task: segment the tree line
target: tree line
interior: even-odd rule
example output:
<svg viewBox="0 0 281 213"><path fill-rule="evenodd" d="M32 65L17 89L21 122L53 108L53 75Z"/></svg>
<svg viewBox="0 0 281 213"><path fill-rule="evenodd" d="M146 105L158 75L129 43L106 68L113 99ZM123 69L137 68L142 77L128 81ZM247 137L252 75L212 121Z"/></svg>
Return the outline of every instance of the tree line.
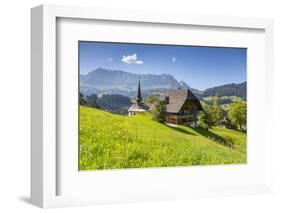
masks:
<svg viewBox="0 0 281 213"><path fill-rule="evenodd" d="M199 125L204 128L208 130L208 129L213 127L214 126L221 126L227 128L233 129L246 130L247 120L247 105L245 101L237 101L231 104L229 110L227 111L223 110L220 103L220 98L217 93L213 98L213 102L211 106L203 103L203 107L204 111L200 113L199 118Z"/></svg>

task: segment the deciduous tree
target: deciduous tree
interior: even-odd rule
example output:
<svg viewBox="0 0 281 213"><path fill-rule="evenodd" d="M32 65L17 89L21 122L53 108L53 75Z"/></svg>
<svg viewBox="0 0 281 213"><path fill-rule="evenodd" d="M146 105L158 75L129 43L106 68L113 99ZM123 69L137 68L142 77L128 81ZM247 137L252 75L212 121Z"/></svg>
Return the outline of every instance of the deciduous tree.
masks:
<svg viewBox="0 0 281 213"><path fill-rule="evenodd" d="M152 109L151 113L152 115L153 120L160 122L164 122L165 120L166 109L166 105L165 105L164 101L157 101Z"/></svg>
<svg viewBox="0 0 281 213"><path fill-rule="evenodd" d="M214 123L212 115L212 111L211 107L210 107L207 105L204 106L204 111L200 113L199 118L199 125L207 130L213 126L214 126Z"/></svg>
<svg viewBox="0 0 281 213"><path fill-rule="evenodd" d="M246 102L242 101L238 101L232 104L228 113L229 118L230 118L235 125L237 125L240 130L244 130L246 128L247 120L247 106Z"/></svg>

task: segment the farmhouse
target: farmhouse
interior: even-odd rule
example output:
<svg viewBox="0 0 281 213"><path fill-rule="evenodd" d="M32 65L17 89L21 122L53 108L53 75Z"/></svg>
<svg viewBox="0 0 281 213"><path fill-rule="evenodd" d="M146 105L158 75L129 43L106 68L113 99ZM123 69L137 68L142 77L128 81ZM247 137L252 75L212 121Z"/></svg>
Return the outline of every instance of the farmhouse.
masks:
<svg viewBox="0 0 281 213"><path fill-rule="evenodd" d="M136 102L132 104L132 105L128 110L128 115L131 116L138 114L144 113L145 112L149 110L149 107L145 105L144 106L143 100L141 95L141 91L140 80L139 78L137 92Z"/></svg>
<svg viewBox="0 0 281 213"><path fill-rule="evenodd" d="M190 89L167 89L161 98L164 102L166 106L166 122L170 123L179 124L185 124L193 127L197 127L197 123L198 119L197 116L199 111L203 111L203 109L200 102L194 94L192 93ZM145 105L141 95L141 91L140 78L138 82L136 101L128 110L128 115L131 116L149 111L150 111L150 107Z"/></svg>
<svg viewBox="0 0 281 213"><path fill-rule="evenodd" d="M193 127L197 127L197 126L198 117L197 119L198 111L203 111L203 109L200 102L197 98L191 91L190 89L170 89L166 91L162 97L166 105L166 122L170 123L179 124L186 124Z"/></svg>

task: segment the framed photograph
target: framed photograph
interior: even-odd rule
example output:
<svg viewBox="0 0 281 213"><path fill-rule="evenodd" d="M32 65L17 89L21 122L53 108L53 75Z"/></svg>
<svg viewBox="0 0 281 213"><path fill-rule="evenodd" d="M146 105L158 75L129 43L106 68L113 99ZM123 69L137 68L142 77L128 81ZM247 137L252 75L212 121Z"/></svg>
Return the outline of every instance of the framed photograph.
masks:
<svg viewBox="0 0 281 213"><path fill-rule="evenodd" d="M275 103L271 94L273 78L273 21L268 19L204 16L198 16L183 14L166 14L138 11L105 10L91 8L43 5L31 10L32 30L31 34L32 48L32 94L31 193L32 203L41 207L50 207L176 199L203 196L216 196L249 194L270 192L270 181L271 177L268 148L271 142L270 133L273 114L269 107Z"/></svg>

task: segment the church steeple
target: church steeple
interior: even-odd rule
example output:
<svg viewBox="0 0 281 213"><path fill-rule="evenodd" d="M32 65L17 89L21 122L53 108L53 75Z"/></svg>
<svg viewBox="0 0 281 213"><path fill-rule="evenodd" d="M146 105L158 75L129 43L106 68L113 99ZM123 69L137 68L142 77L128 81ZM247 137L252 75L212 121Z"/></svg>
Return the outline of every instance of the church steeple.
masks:
<svg viewBox="0 0 281 213"><path fill-rule="evenodd" d="M140 81L140 74L139 76L138 87L137 92L137 96L136 100L137 104L141 104L142 102L141 92Z"/></svg>
<svg viewBox="0 0 281 213"><path fill-rule="evenodd" d="M131 116L143 113L149 110L149 107L144 104L143 101L141 94L140 78L140 74L139 76L137 90L136 99L136 103L133 103L131 107L128 109L128 113L130 117Z"/></svg>

